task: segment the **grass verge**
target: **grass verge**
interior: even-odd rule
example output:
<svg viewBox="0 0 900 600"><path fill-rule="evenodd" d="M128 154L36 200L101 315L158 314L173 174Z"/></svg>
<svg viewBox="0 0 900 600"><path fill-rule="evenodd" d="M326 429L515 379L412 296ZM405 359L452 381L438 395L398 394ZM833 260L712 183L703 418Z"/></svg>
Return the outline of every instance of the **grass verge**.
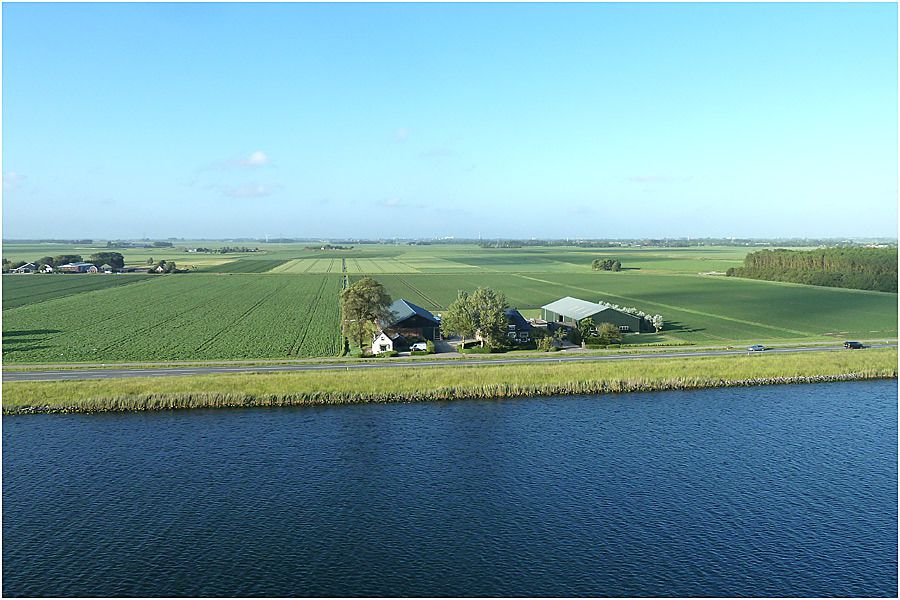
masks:
<svg viewBox="0 0 900 600"><path fill-rule="evenodd" d="M585 394L854 380L897 377L897 348L849 352L815 352L791 355L749 355L718 357L625 360L612 363L572 363L390 369L366 371L313 371L267 374L247 374L45 382L11 382L3 385L3 414L159 410L194 408L336 404L372 402L404 402L474 398L508 398L540 395Z"/></svg>

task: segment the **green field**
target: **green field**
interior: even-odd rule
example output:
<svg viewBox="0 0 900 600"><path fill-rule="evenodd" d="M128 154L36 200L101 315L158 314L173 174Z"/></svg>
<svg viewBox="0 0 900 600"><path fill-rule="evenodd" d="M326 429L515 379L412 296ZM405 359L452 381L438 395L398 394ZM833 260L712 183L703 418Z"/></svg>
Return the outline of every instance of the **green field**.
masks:
<svg viewBox="0 0 900 600"><path fill-rule="evenodd" d="M684 343L733 345L747 343L897 338L897 294L892 294L712 276L740 263L752 247L638 248L595 249L571 247L487 248L468 245L427 245L365 244L346 250L310 250L306 244L247 243L261 251L239 255L180 253L174 248L122 250L127 262L139 264L147 258L173 260L180 266L203 261L195 272L162 276L125 286L126 277L32 275L3 277L4 355L5 362L128 361L179 359L278 358L334 355L340 351L337 299L343 267L353 279L369 274L383 283L393 298L405 298L439 314L456 298L459 291L484 286L500 290L527 316L539 316L539 306L568 295L591 301L602 300L663 315L667 324L661 334L626 335L627 343ZM74 251L86 256L106 247L102 242L93 247L4 243L3 254L14 261ZM594 258L616 258L622 262L623 272L592 272L590 265ZM183 246L218 247L210 242L178 242Z"/></svg>
<svg viewBox="0 0 900 600"><path fill-rule="evenodd" d="M204 359L328 356L341 351L337 297L340 286L340 276L207 275L198 273L155 277L130 285L91 291L3 310L3 357L5 363Z"/></svg>
<svg viewBox="0 0 900 600"><path fill-rule="evenodd" d="M149 275L128 274L124 275L93 274L85 276L66 274L43 275L39 273L29 275L4 275L2 279L2 298L3 310L9 309L29 304L72 295L93 290L97 290L131 284L146 279Z"/></svg>

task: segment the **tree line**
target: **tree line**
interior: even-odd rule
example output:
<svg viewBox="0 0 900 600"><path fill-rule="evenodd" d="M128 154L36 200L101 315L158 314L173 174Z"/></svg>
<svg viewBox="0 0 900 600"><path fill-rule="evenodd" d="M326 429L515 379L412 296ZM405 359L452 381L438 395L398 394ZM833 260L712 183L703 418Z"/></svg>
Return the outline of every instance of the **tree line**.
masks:
<svg viewBox="0 0 900 600"><path fill-rule="evenodd" d="M120 268L124 267L124 257L121 253L115 252L99 252L91 255L86 262L81 255L74 254L70 255L45 256L33 261L25 261L23 260L11 262L7 259L3 258L3 271L15 269L31 262L40 268L46 265L54 268L71 263L88 262L93 264L98 267L107 264L114 268Z"/></svg>
<svg viewBox="0 0 900 600"><path fill-rule="evenodd" d="M896 247L880 248L858 248L825 248L806 251L781 249L756 251L747 255L744 260L744 266L731 268L727 272L728 276L797 283L821 286L894 292L898 292L898 256Z"/></svg>

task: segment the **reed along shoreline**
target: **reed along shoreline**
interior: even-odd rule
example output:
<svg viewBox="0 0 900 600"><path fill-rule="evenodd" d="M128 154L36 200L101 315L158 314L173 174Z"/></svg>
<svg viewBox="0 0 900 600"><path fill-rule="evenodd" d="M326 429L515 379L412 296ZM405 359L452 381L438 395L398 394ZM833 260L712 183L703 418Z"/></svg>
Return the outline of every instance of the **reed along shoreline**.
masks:
<svg viewBox="0 0 900 600"><path fill-rule="evenodd" d="M3 414L79 413L216 408L295 406L517 398L540 396L601 394L881 379L897 379L897 348L840 352L814 352L791 355L759 355L628 360L605 363L583 363L415 367L377 371L312 371L277 373L259 373L174 377L35 382L12 382L3 384Z"/></svg>

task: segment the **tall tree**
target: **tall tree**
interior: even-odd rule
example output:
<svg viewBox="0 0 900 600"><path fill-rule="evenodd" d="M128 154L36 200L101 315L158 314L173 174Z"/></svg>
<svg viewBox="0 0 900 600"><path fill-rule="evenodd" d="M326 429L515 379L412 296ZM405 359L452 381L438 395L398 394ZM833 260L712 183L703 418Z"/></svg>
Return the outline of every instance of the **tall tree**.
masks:
<svg viewBox="0 0 900 600"><path fill-rule="evenodd" d="M105 263L115 268L120 268L124 267L124 256L118 252L98 252L90 256L90 262L99 267Z"/></svg>
<svg viewBox="0 0 900 600"><path fill-rule="evenodd" d="M442 317L442 329L450 333L458 334L463 338L473 335L480 340L482 346L497 346L505 338L507 327L507 319L505 314L508 304L505 295L489 288L478 288L470 295L463 292L450 306Z"/></svg>
<svg viewBox="0 0 900 600"><path fill-rule="evenodd" d="M444 333L459 335L465 344L466 338L474 336L477 329L477 324L468 293L462 290L454 302L451 303L441 317L441 328Z"/></svg>
<svg viewBox="0 0 900 600"><path fill-rule="evenodd" d="M343 319L342 326L343 335L357 342L360 348L365 348L365 339L378 332L378 320L386 318L392 301L383 286L377 281L370 277L363 277L340 292L340 301Z"/></svg>

